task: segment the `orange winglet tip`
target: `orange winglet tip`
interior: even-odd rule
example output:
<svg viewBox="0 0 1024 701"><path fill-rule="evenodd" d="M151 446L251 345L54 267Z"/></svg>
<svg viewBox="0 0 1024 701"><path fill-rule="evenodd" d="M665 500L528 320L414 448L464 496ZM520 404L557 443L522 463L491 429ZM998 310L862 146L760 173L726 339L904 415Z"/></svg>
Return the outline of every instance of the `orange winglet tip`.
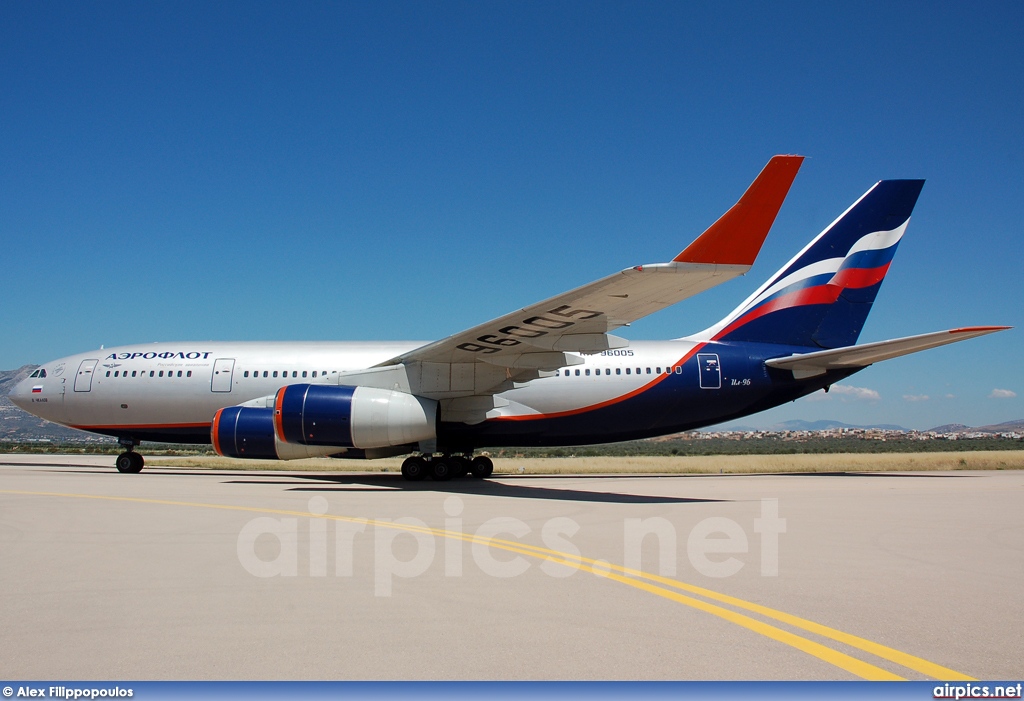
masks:
<svg viewBox="0 0 1024 701"><path fill-rule="evenodd" d="M777 155L772 158L736 204L675 258L674 262L739 265L752 265L758 254L803 161L804 156L788 155Z"/></svg>
<svg viewBox="0 0 1024 701"><path fill-rule="evenodd" d="M1010 329L1014 327L1008 326L977 326L973 327L964 327L950 330L950 334L963 333L986 332L992 332Z"/></svg>

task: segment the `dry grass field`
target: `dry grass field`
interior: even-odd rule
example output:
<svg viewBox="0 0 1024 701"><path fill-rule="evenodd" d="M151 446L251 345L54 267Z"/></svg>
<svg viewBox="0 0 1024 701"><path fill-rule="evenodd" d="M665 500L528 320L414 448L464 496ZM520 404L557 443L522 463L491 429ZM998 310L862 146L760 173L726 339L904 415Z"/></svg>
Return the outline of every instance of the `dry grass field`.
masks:
<svg viewBox="0 0 1024 701"><path fill-rule="evenodd" d="M495 459L495 474L676 474L826 472L989 470L1024 469L1024 450L928 453L838 454L753 455L725 456L514 458L510 457ZM284 462L280 461L240 460L216 457L147 458L147 466L187 467L226 470L322 471L339 472L399 472L402 458L367 461L353 461L322 458Z"/></svg>

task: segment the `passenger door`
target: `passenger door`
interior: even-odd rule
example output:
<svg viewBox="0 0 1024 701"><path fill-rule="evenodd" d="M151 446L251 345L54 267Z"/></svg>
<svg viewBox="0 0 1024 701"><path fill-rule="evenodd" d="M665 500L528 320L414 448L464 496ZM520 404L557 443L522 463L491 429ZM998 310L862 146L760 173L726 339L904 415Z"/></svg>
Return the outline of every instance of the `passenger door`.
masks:
<svg viewBox="0 0 1024 701"><path fill-rule="evenodd" d="M704 353L698 353L697 357L700 375L700 389L721 389L721 371L719 358L718 354Z"/></svg>
<svg viewBox="0 0 1024 701"><path fill-rule="evenodd" d="M98 359L87 359L81 363L75 379L74 392L90 392L94 374Z"/></svg>
<svg viewBox="0 0 1024 701"><path fill-rule="evenodd" d="M232 388L232 383L234 359L216 359L214 364L213 371L211 388L212 392L230 392Z"/></svg>

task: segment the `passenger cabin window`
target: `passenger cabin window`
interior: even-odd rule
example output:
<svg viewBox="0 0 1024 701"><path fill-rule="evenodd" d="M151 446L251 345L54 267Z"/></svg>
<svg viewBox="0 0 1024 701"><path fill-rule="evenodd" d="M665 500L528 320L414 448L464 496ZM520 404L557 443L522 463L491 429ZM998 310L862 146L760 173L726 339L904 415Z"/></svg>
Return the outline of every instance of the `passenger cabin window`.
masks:
<svg viewBox="0 0 1024 701"><path fill-rule="evenodd" d="M192 371L187 371L187 377L192 377Z"/></svg>
<svg viewBox="0 0 1024 701"><path fill-rule="evenodd" d="M315 378L317 377L317 371L312 371L312 377Z"/></svg>
<svg viewBox="0 0 1024 701"><path fill-rule="evenodd" d="M243 374L244 377L247 378L249 377L249 371L245 371Z"/></svg>
<svg viewBox="0 0 1024 701"><path fill-rule="evenodd" d="M155 371L150 371L149 375L150 377L154 377L155 373Z"/></svg>
<svg viewBox="0 0 1024 701"><path fill-rule="evenodd" d="M268 377L268 371L263 371L263 377L266 378Z"/></svg>
<svg viewBox="0 0 1024 701"><path fill-rule="evenodd" d="M302 371L302 378L306 378L307 376L307 371Z"/></svg>
<svg viewBox="0 0 1024 701"><path fill-rule="evenodd" d="M106 377L110 377L111 376L111 372L109 371L110 370L106 371Z"/></svg>

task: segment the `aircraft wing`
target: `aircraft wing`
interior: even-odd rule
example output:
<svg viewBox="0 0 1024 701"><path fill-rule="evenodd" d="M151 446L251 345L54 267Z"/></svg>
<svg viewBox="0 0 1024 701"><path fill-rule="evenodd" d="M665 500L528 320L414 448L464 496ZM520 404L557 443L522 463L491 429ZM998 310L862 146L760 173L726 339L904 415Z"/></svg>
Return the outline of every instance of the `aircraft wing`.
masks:
<svg viewBox="0 0 1024 701"><path fill-rule="evenodd" d="M793 371L795 378L800 379L823 374L829 370L862 368L877 362L1011 328L1006 326L986 326L961 328L842 348L793 355L766 360L766 366Z"/></svg>
<svg viewBox="0 0 1024 701"><path fill-rule="evenodd" d="M742 274L751 267L771 227L804 158L798 156L774 156L736 204L671 262L636 266L527 307L386 361L382 366L419 363L440 364L485 364L506 369L505 377L511 379L584 362L572 353L593 353L629 345L626 340L610 335L611 331Z"/></svg>

